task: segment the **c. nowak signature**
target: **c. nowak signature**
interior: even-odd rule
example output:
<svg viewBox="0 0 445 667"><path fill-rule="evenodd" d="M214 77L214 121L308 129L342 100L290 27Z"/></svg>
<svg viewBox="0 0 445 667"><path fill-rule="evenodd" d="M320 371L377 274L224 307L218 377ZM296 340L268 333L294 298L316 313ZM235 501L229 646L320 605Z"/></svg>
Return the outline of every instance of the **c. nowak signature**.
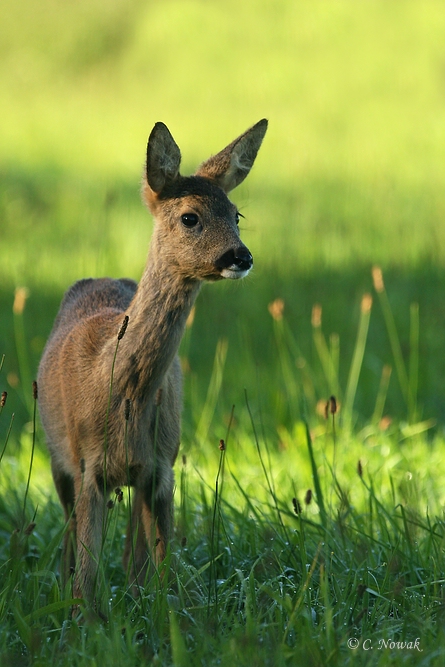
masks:
<svg viewBox="0 0 445 667"><path fill-rule="evenodd" d="M424 650L420 648L420 637L410 641L405 640L403 641L391 639L386 639L382 638L374 641L369 638L363 639L359 639L352 637L347 640L347 646L352 650L361 649L366 651L375 649L379 650L383 650L387 649L392 650L405 650L409 651L415 650L421 652Z"/></svg>

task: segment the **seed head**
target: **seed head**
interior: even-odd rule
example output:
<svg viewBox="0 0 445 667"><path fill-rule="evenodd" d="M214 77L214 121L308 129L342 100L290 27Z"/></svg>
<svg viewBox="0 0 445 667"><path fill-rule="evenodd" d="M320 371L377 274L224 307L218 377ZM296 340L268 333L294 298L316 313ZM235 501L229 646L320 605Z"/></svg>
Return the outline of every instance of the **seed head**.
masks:
<svg viewBox="0 0 445 667"><path fill-rule="evenodd" d="M121 487L117 487L115 490L116 499L118 503L121 503L123 499L123 491L119 488Z"/></svg>
<svg viewBox="0 0 445 667"><path fill-rule="evenodd" d="M33 392L33 399L36 401L38 397L38 388L36 380L35 382L34 380L32 384Z"/></svg>
<svg viewBox="0 0 445 667"><path fill-rule="evenodd" d="M322 323L322 306L319 304L314 304L313 308L312 309L311 324L313 328L320 328Z"/></svg>
<svg viewBox="0 0 445 667"><path fill-rule="evenodd" d="M305 504L308 505L311 503L312 497L312 490L310 489L308 489L305 496Z"/></svg>
<svg viewBox="0 0 445 667"><path fill-rule="evenodd" d="M367 589L367 586L363 584L358 584L357 589L357 594L359 598L363 597L363 596Z"/></svg>
<svg viewBox="0 0 445 667"><path fill-rule="evenodd" d="M161 405L163 396L163 391L161 386L157 391L156 395L155 404L158 408Z"/></svg>
<svg viewBox="0 0 445 667"><path fill-rule="evenodd" d="M187 537L185 536L183 536L181 540L181 547L184 548L187 544Z"/></svg>
<svg viewBox="0 0 445 667"><path fill-rule="evenodd" d="M117 337L119 341L122 339L126 332L129 320L129 316L127 315L125 315L125 316Z"/></svg>
<svg viewBox="0 0 445 667"><path fill-rule="evenodd" d="M222 438L219 443L219 448L221 452L224 452L226 449L226 445L224 440Z"/></svg>
<svg viewBox="0 0 445 667"><path fill-rule="evenodd" d="M278 298L271 302L268 307L269 312L275 321L280 321L283 319L284 303L283 299Z"/></svg>
<svg viewBox="0 0 445 667"><path fill-rule="evenodd" d="M368 313L371 311L372 303L372 296L368 293L367 293L363 295L361 303L361 312L364 313Z"/></svg>
<svg viewBox="0 0 445 667"><path fill-rule="evenodd" d="M297 498L293 497L292 501L294 512L297 515L301 514L302 508L300 503Z"/></svg>
<svg viewBox="0 0 445 667"><path fill-rule="evenodd" d="M363 474L363 469L362 465L361 460L359 460L357 466L357 471L360 478L362 478Z"/></svg>
<svg viewBox="0 0 445 667"><path fill-rule="evenodd" d="M0 398L0 407L4 407L6 403L7 398L7 394L8 395L6 391L3 391Z"/></svg>
<svg viewBox="0 0 445 667"><path fill-rule="evenodd" d="M392 418L391 417L386 415L380 420L379 425L380 430L385 431L388 429L392 422Z"/></svg>
<svg viewBox="0 0 445 667"><path fill-rule="evenodd" d="M24 531L24 534L28 536L32 533L36 525L36 523L31 521Z"/></svg>
<svg viewBox="0 0 445 667"><path fill-rule="evenodd" d="M374 266L372 269L372 275L374 287L374 288L378 294L384 291L384 284L382 272L381 268L378 266Z"/></svg>
<svg viewBox="0 0 445 667"><path fill-rule="evenodd" d="M129 422L131 410L131 399L128 399L128 397L125 401L124 408L124 412L125 420Z"/></svg>
<svg viewBox="0 0 445 667"><path fill-rule="evenodd" d="M330 413L333 415L336 414L337 410L337 402L335 396L332 395L329 400Z"/></svg>
<svg viewBox="0 0 445 667"><path fill-rule="evenodd" d="M16 315L21 315L23 312L25 307L26 301L29 295L29 290L25 287L18 287L15 291L13 306L13 313Z"/></svg>
<svg viewBox="0 0 445 667"><path fill-rule="evenodd" d="M114 501L110 499L109 501L108 499L106 506L108 510L112 510L114 507Z"/></svg>
<svg viewBox="0 0 445 667"><path fill-rule="evenodd" d="M80 461L80 470L81 474L84 474L85 472L85 460L83 457Z"/></svg>

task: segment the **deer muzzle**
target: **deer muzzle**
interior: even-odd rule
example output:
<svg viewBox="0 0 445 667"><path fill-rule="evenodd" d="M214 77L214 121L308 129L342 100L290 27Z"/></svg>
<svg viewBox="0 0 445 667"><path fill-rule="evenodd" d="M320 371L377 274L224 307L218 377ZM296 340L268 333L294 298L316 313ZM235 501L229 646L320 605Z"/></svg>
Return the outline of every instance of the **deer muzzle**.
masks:
<svg viewBox="0 0 445 667"><path fill-rule="evenodd" d="M245 277L251 269L253 265L253 258L246 246L241 246L235 249L231 249L227 251L216 261L215 265L222 277L232 279L239 279Z"/></svg>

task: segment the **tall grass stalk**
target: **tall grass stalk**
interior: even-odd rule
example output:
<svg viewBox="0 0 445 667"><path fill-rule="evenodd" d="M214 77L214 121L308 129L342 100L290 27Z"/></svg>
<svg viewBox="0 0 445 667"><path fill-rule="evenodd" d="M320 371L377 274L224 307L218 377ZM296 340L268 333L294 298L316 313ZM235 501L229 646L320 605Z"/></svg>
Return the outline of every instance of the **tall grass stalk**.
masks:
<svg viewBox="0 0 445 667"><path fill-rule="evenodd" d="M187 467L187 458L185 454L182 457L182 463L180 475L180 485L179 483L180 492L179 527L179 532L181 536L181 542L186 543L187 539L188 525L188 504L187 500L188 494Z"/></svg>
<svg viewBox="0 0 445 667"><path fill-rule="evenodd" d="M221 503L225 476L225 468L226 452L231 428L233 423L235 406L232 406L232 408L227 428L225 440L221 439L219 443L219 452L220 450L219 463L215 483L215 489L211 528L210 543L209 579L208 594L208 599L207 603L208 607L207 614L210 615L211 594L214 587L215 613L215 618L218 618L218 590L216 572L216 558L219 551L219 540L222 517Z"/></svg>
<svg viewBox="0 0 445 667"><path fill-rule="evenodd" d="M26 521L26 508L30 485L34 458L34 454L36 441L36 419L37 405L38 391L37 382L34 381L32 385L33 391L33 409L32 432L32 440L30 460L28 473L26 487L24 497L23 506L22 529L25 525Z"/></svg>
<svg viewBox="0 0 445 667"><path fill-rule="evenodd" d="M372 304L372 298L369 294L365 294L362 299L360 310L360 318L356 341L347 383L343 411L343 426L347 432L351 431L353 415L353 409L358 383L360 372L362 365L367 338Z"/></svg>
<svg viewBox="0 0 445 667"><path fill-rule="evenodd" d="M371 422L375 427L380 422L383 416L384 408L388 391L391 376L392 372L392 368L388 365L384 365L382 371L381 377L374 410L371 420Z"/></svg>
<svg viewBox="0 0 445 667"><path fill-rule="evenodd" d="M322 524L325 528L327 518L323 494L314 453L313 444L308 422L304 422L306 441L310 462L312 475L316 497L316 499L320 512Z"/></svg>
<svg viewBox="0 0 445 667"><path fill-rule="evenodd" d="M10 421L9 426L7 430L4 443L2 449L0 453L0 465L6 450L7 445L11 432L13 424L14 418L14 414L12 414ZM6 404L8 395L7 391L3 391L0 396L0 418ZM0 373L2 370L5 359L5 355L3 354L0 360Z"/></svg>
<svg viewBox="0 0 445 667"><path fill-rule="evenodd" d="M219 534L221 503L221 497L225 468L226 444L224 440L220 440L219 447L220 452L219 463L215 483L215 489L211 527L210 544L209 579L208 591L207 614L210 618L212 592L214 599L214 603L213 607L215 621L218 617L218 585L216 573L216 558L219 551Z"/></svg>
<svg viewBox="0 0 445 667"><path fill-rule="evenodd" d="M314 344L320 360L323 371L328 387L328 393L339 396L338 364L339 346L339 341L338 336L333 335L330 339L330 348L327 344L321 328L322 324L322 307L318 304L314 304L312 311L311 321Z"/></svg>
<svg viewBox="0 0 445 667"><path fill-rule="evenodd" d="M131 558L129 570L126 573L126 582L130 576L131 578L131 564L132 562L133 572L135 576L135 581L134 585L137 590L140 603L143 614L146 615L146 611L142 588L140 584L136 566L135 549L135 543L137 539L137 535L135 531L135 527L133 523L133 516L131 492L130 479L129 453L128 448L128 425L131 418L131 400L126 398L125 405L124 415L125 421L124 441L125 449L125 456L127 483L128 515L128 526L131 554ZM138 525L138 530L141 528Z"/></svg>
<svg viewBox="0 0 445 667"><path fill-rule="evenodd" d="M33 412L33 406L32 399L28 390L31 385L31 374L30 367L23 315L27 299L29 294L27 288L20 287L15 290L15 295L13 305L14 334L17 357L20 375L24 402L31 416Z"/></svg>
<svg viewBox="0 0 445 667"><path fill-rule="evenodd" d="M120 342L125 334L129 322L129 318L126 314L118 333L113 357L110 375L108 398L107 407L105 416L104 435L104 454L103 477L103 490L104 504L103 529L105 526L105 517L106 515L105 508L107 493L107 466L108 444L108 433L110 412L113 392L113 387L115 366Z"/></svg>
<svg viewBox="0 0 445 667"><path fill-rule="evenodd" d="M5 453L6 449L11 433L14 420L14 414L12 414L9 425L7 430L3 447L0 453L0 464L2 460Z"/></svg>
<svg viewBox="0 0 445 667"><path fill-rule="evenodd" d="M173 663L175 667L189 667L190 663L190 656L187 650L183 635L180 628L175 611L170 609L169 614L170 637L172 652Z"/></svg>
<svg viewBox="0 0 445 667"><path fill-rule="evenodd" d="M0 453L0 465L4 456L11 432L14 421L14 412L11 416L9 425L7 430L3 447ZM6 404L7 397L7 393L6 391L2 393L0 400L0 417Z"/></svg>
<svg viewBox="0 0 445 667"><path fill-rule="evenodd" d="M410 346L409 369L409 397L408 414L410 423L417 421L417 401L418 385L419 363L419 331L420 327L419 320L419 304L415 302L410 305Z"/></svg>
<svg viewBox="0 0 445 667"><path fill-rule="evenodd" d="M403 397L408 410L409 417L411 417L410 408L414 410L415 400L411 395L411 390L416 378L414 364L412 369L413 375L410 381L404 362L402 351L397 329L380 267L374 266L372 272L374 287L379 299L386 326L400 388ZM414 314L412 311L412 322L411 329L413 342L418 342L418 332L416 335L416 323ZM413 356L413 364L416 363L416 356Z"/></svg>
<svg viewBox="0 0 445 667"><path fill-rule="evenodd" d="M333 447L332 470L332 474L334 479L336 479L337 453L337 434L336 425L337 403L336 397L332 395L329 399L326 404L325 410L326 414L326 419L331 418L332 424L332 437ZM331 490L333 493L334 489L334 485Z"/></svg>
<svg viewBox="0 0 445 667"><path fill-rule="evenodd" d="M307 599L306 594L310 586L319 558L322 544L318 543L317 551L313 559L309 570L304 578L299 594L296 598L284 630L282 641L283 646L285 646L290 632L295 626L295 620L302 606ZM310 606L308 610L311 610ZM309 602L310 604L310 597Z"/></svg>
<svg viewBox="0 0 445 667"><path fill-rule="evenodd" d="M296 359L301 357L298 347L283 317L284 303L283 299L277 299L269 304L268 308L273 320L275 339L282 373L286 389L286 399L292 416L297 415L299 411L300 393L298 384L295 380L295 370L294 365L291 360L291 355Z"/></svg>
<svg viewBox="0 0 445 667"><path fill-rule="evenodd" d="M263 473L265 478L268 490L273 502L273 505L276 511L279 522L285 533L287 531L281 515L281 512L277 496L275 492L272 470L267 470L262 453L255 423L248 398L247 391L245 388L244 392L245 396L245 401L253 434L256 449Z"/></svg>
<svg viewBox="0 0 445 667"><path fill-rule="evenodd" d="M155 508L156 498L156 481L157 461L160 415L163 396L162 387L157 392L155 404L155 418L153 442L153 464L151 494L151 508ZM152 560L152 564L155 565L154 570L159 581L161 583L160 574L156 565L156 555L157 539L156 524L152 520L151 531L152 529L151 542L154 545L153 550L150 556Z"/></svg>
<svg viewBox="0 0 445 667"><path fill-rule="evenodd" d="M228 341L225 339L220 339L217 344L212 372L205 401L196 430L196 438L198 442L202 442L207 438L212 419L214 415L216 406L222 383L224 367L226 362L228 347Z"/></svg>
<svg viewBox="0 0 445 667"><path fill-rule="evenodd" d="M332 376L331 381L332 393L335 397L339 398L341 396L340 391L339 373L340 359L340 336L336 333L332 333L329 338L329 347L331 362Z"/></svg>

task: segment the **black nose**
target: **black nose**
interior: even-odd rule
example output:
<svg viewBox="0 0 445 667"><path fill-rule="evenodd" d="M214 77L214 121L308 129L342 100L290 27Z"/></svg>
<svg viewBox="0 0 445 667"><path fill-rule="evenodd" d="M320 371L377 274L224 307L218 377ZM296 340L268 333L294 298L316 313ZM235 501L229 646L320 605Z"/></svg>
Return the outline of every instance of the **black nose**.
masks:
<svg viewBox="0 0 445 667"><path fill-rule="evenodd" d="M234 254L234 264L241 270L248 270L252 267L253 263L253 258L249 250L245 247L241 247L236 250Z"/></svg>
<svg viewBox="0 0 445 667"><path fill-rule="evenodd" d="M235 266L241 271L248 271L253 265L253 258L248 249L244 246L241 246L236 249L231 249L224 253L216 262L216 266L220 271Z"/></svg>

